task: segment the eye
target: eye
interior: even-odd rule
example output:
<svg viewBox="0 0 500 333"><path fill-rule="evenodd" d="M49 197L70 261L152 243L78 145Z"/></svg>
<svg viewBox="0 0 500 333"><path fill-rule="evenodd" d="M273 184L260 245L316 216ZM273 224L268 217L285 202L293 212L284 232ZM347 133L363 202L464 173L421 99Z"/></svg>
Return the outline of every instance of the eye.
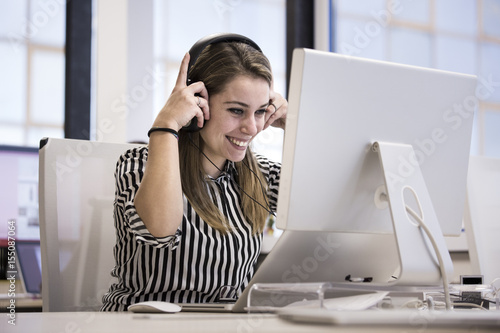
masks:
<svg viewBox="0 0 500 333"><path fill-rule="evenodd" d="M258 115L261 116L266 114L267 113L267 109L260 109L255 112L257 116Z"/></svg>
<svg viewBox="0 0 500 333"><path fill-rule="evenodd" d="M237 108L231 108L227 109L230 110L228 111L236 115L240 115L244 113L245 112L241 109Z"/></svg>

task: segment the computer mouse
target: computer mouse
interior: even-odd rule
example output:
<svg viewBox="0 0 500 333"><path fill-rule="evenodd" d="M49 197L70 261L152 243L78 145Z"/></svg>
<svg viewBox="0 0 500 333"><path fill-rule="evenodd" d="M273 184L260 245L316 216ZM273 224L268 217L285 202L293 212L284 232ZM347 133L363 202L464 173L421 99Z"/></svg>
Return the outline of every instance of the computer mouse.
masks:
<svg viewBox="0 0 500 333"><path fill-rule="evenodd" d="M128 307L128 311L136 313L175 313L181 311L182 307L176 304L162 301L146 301L133 304Z"/></svg>

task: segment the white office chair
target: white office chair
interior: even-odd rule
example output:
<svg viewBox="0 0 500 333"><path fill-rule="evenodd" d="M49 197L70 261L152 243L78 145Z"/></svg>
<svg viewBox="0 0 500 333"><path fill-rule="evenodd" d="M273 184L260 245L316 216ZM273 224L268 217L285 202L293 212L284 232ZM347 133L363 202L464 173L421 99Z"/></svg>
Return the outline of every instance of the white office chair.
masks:
<svg viewBox="0 0 500 333"><path fill-rule="evenodd" d="M114 265L113 248L115 241L115 233L113 221L114 179L115 166L120 155L129 148L138 145L95 142L80 140L50 138L41 140L39 155L39 203L40 235L42 259L42 289L43 311L78 311L99 310L102 297L113 281L110 272Z"/></svg>

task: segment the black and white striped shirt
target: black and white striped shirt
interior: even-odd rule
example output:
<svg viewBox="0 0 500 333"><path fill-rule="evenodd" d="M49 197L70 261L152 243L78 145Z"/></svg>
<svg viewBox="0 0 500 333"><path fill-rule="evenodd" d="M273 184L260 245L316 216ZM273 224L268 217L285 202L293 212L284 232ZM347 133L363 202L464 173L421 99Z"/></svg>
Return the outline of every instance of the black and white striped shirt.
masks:
<svg viewBox="0 0 500 333"><path fill-rule="evenodd" d="M118 279L104 296L102 311L126 310L129 304L150 300L161 300L171 302L211 302L216 300L222 287L233 287L239 295L246 286L254 273L254 267L261 248L262 234L252 235L252 226L244 219L240 206L241 193L235 182L236 171L232 163L227 163L225 171L216 179L211 179L208 183L213 200L228 219L234 231L224 234L212 228L201 219L184 196L184 213L183 220L175 235L160 238L156 238L150 234L136 212L133 201L142 179L148 155L147 146L129 150L122 155L117 164L116 175L116 188L114 208L114 216L117 240L114 250L116 264L111 274ZM268 198L271 209L276 209L281 164L272 162L261 156L257 156L258 164L269 185Z"/></svg>

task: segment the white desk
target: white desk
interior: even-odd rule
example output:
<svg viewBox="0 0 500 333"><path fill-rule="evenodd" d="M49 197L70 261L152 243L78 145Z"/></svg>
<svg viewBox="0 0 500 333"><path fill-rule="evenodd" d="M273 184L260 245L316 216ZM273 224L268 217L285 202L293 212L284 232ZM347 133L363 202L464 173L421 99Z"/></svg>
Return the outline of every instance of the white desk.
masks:
<svg viewBox="0 0 500 333"><path fill-rule="evenodd" d="M0 331L5 333L24 332L36 333L40 332L49 333L76 333L97 332L110 333L114 332L125 333L132 332L136 333L169 332L218 332L235 332L239 333L254 332L271 332L275 333L284 332L289 333L298 332L302 333L327 332L413 332L472 332L465 328L463 330L455 328L434 330L422 327L421 323L399 327L366 327L315 325L296 324L282 320L273 315L267 314L231 314L197 313L160 314L148 315L125 313L77 312L41 312L39 313L16 313L16 326L7 323L8 318L4 314L0 321ZM486 330L474 330L474 332L493 332Z"/></svg>

